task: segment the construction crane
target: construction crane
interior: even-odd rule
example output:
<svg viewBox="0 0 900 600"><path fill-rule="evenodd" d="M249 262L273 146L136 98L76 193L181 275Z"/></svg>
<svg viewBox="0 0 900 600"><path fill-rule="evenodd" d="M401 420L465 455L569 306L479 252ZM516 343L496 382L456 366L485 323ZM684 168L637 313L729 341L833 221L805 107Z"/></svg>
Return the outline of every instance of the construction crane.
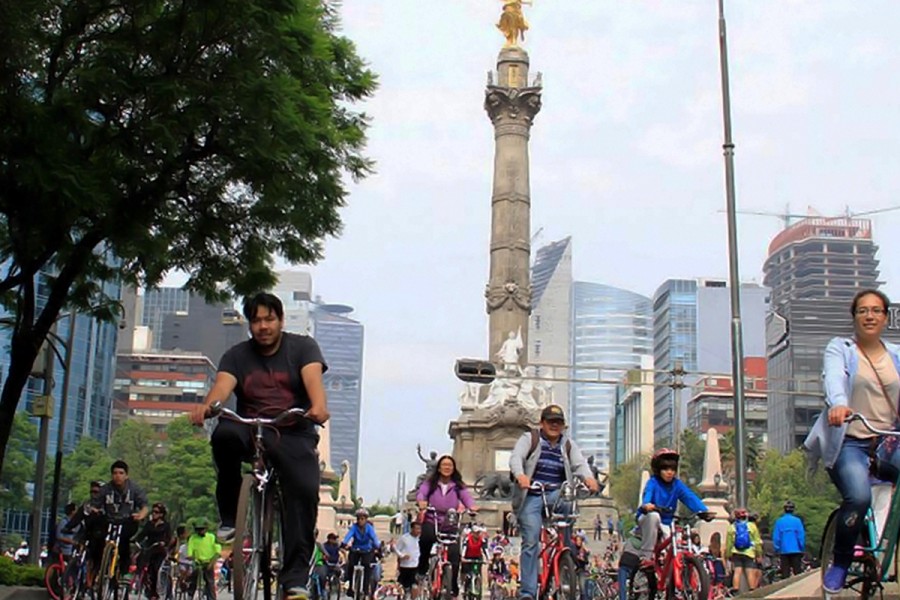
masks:
<svg viewBox="0 0 900 600"><path fill-rule="evenodd" d="M791 225L791 219L806 219L811 217L822 216L818 211L809 206L807 214L803 214L791 213L789 205L786 205L784 212L779 212L748 210L737 210L737 214L775 217L782 220L786 229ZM896 210L900 210L900 205L871 210L856 212L852 212L849 206L845 206L845 212L841 217L852 218L868 216ZM717 211L721 213L727 212L723 210Z"/></svg>

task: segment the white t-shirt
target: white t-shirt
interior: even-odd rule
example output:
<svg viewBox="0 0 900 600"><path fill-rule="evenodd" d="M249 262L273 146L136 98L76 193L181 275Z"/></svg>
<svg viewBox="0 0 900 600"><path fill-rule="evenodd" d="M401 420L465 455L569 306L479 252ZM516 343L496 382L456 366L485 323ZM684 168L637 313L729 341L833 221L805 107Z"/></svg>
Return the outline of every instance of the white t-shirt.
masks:
<svg viewBox="0 0 900 600"><path fill-rule="evenodd" d="M420 554L419 538L407 533L400 537L396 544L395 551L400 558L399 567L404 568L411 568L418 567ZM408 555L408 558L401 558L405 555Z"/></svg>

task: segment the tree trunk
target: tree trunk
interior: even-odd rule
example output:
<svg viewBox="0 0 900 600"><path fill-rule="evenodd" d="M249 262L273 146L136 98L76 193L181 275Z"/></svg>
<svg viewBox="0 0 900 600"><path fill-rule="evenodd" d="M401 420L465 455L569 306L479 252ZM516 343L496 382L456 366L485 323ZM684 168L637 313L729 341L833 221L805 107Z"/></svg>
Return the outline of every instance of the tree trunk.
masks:
<svg viewBox="0 0 900 600"><path fill-rule="evenodd" d="M0 395L0 473L2 473L7 445L10 437L15 413L23 391L26 385L39 351L39 346L32 343L29 335L15 332L11 342L9 370Z"/></svg>

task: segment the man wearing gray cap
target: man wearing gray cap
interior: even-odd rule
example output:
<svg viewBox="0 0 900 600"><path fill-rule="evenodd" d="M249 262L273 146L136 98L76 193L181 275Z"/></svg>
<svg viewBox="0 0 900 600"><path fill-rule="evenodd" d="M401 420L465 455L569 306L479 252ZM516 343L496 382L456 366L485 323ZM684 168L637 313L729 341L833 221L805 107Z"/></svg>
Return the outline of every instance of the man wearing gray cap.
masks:
<svg viewBox="0 0 900 600"><path fill-rule="evenodd" d="M519 599L524 600L537 597L538 555L542 517L542 500L540 492L529 490L533 481L544 485L548 502L554 504L559 496L562 484L576 476L581 478L592 493L599 493L599 484L593 476L587 461L574 441L565 435L565 417L561 406L550 404L541 411L540 429L526 432L519 438L512 452L509 465L511 474L515 477L518 489L514 492L513 503L522 539Z"/></svg>

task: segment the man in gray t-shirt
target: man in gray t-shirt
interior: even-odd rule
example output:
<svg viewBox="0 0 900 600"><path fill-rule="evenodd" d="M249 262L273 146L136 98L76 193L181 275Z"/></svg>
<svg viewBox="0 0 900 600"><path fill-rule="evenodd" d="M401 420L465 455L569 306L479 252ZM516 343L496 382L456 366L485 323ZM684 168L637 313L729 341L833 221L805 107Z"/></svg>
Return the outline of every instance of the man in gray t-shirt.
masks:
<svg viewBox="0 0 900 600"><path fill-rule="evenodd" d="M318 435L314 425L325 423L329 417L322 377L327 368L318 345L311 337L283 332L284 312L282 302L274 294L260 293L245 301L244 314L249 323L252 338L229 349L221 359L215 383L202 405L193 411L191 418L195 424L202 424L212 404L225 402L233 392L237 398L237 412L245 417L274 416L292 407L304 408L307 416L276 431L266 428L264 438L269 458L278 472L284 506L282 511L283 563L279 579L288 600L306 600L310 560L314 550L320 475L317 449ZM228 543L233 537L242 472L241 463L252 456L252 432L250 426L221 418L210 440L218 475L216 494L221 523L217 533L221 542Z"/></svg>

